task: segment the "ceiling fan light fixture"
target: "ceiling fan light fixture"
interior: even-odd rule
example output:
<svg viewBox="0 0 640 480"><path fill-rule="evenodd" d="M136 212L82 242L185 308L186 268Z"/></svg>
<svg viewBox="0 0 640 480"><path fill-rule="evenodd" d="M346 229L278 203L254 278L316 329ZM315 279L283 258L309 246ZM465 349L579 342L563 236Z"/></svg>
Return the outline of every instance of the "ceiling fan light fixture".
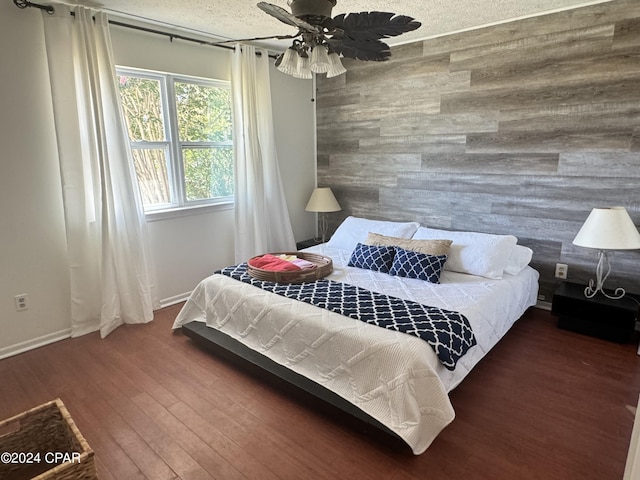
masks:
<svg viewBox="0 0 640 480"><path fill-rule="evenodd" d="M422 24L411 17L388 12L368 11L338 15L332 19L331 12L338 0L289 0L288 4L292 13L278 6L262 1L257 4L258 8L287 25L297 27L298 33L294 35L272 37L281 39L294 38L292 48L298 56L295 72L290 73L293 69L292 51L276 59L276 67L280 67L280 63L285 64L278 70L298 78L312 78L314 73L326 73L329 78L342 74L346 71L339 58L340 56L361 61L385 61L391 56L391 48L381 40L419 29ZM258 40L264 38L256 38L251 40Z"/></svg>
<svg viewBox="0 0 640 480"><path fill-rule="evenodd" d="M295 78L306 79L312 79L313 75L310 69L310 60L308 56L298 55L296 71L292 74Z"/></svg>
<svg viewBox="0 0 640 480"><path fill-rule="evenodd" d="M335 52L328 55L330 66L326 76L328 78L332 78L340 75L346 73L346 70L342 64L339 56Z"/></svg>
<svg viewBox="0 0 640 480"><path fill-rule="evenodd" d="M287 48L283 55L279 65L277 67L278 70L288 75L294 75L297 70L298 59L299 57L296 50L292 48Z"/></svg>
<svg viewBox="0 0 640 480"><path fill-rule="evenodd" d="M311 49L310 67L311 71L315 73L325 73L329 70L331 66L330 61L328 55L327 48L322 45L316 45Z"/></svg>

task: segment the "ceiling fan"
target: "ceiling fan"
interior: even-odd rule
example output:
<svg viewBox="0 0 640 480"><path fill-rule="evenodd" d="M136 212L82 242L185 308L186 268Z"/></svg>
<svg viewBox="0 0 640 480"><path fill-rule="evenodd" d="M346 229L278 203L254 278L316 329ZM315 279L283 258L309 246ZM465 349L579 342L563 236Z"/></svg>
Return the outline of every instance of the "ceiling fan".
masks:
<svg viewBox="0 0 640 480"><path fill-rule="evenodd" d="M328 78L346 72L338 56L365 61L385 61L391 56L390 47L381 40L415 30L420 27L421 23L408 16L376 11L342 14L331 17L332 8L336 5L337 0L289 0L290 12L278 6L265 2L257 3L258 8L284 23L297 28L298 32L294 35L266 37L260 38L294 39L292 46L277 58L276 65L279 70L299 78L311 78L312 73L327 73Z"/></svg>

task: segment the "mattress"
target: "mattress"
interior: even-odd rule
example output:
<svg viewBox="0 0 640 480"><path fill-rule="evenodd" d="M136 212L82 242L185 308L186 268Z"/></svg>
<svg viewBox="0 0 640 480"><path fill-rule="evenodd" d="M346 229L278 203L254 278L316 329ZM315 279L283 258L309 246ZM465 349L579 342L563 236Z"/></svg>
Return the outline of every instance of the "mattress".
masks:
<svg viewBox="0 0 640 480"><path fill-rule="evenodd" d="M383 424L405 441L416 455L424 452L436 437L455 417L448 395L521 316L525 310L536 303L538 288L538 272L527 266L520 274L495 280L447 271L442 272L440 284L431 284L421 280L397 277L347 266L351 252L330 247L324 243L306 250L332 257L335 269L328 279L353 284L373 291L459 312L467 317L476 337L477 342L458 363L454 371L447 370L438 360L432 348L421 339L351 319L318 307L288 299L222 275L215 274L203 280L196 288L175 320L174 329L192 321L199 321L219 330L272 360L320 384L348 401Z"/></svg>

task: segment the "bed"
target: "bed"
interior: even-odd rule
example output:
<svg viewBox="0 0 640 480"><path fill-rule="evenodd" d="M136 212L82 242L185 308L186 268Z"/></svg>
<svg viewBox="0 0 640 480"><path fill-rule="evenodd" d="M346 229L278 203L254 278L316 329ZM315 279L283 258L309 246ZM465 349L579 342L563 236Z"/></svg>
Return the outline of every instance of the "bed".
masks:
<svg viewBox="0 0 640 480"><path fill-rule="evenodd" d="M438 435L455 417L448 395L537 299L539 274L528 265L532 251L519 245L513 236L431 229L412 222L387 222L348 217L327 243L306 249L332 258L335 267L326 280L458 314L467 320L475 338L474 343L453 366L444 366L431 345L419 337L380 327L301 301L290 299L218 272L205 279L196 287L175 320L174 329L181 328L191 337L221 346L352 414L401 439L416 455L424 452ZM355 250L383 248L379 245L369 247L371 235L377 238L416 241L421 245L446 239L450 245L436 283L409 275L392 274L354 263ZM396 246L394 252L413 251Z"/></svg>

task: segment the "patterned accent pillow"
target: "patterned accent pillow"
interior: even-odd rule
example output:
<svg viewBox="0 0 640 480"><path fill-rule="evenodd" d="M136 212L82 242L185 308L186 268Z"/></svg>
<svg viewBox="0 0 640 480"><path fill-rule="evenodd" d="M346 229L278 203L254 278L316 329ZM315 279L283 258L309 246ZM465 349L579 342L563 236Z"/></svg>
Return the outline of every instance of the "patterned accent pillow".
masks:
<svg viewBox="0 0 640 480"><path fill-rule="evenodd" d="M395 250L393 247L383 246L374 246L358 243L351 256L348 265L360 268L367 269L384 273L388 273L394 260Z"/></svg>
<svg viewBox="0 0 640 480"><path fill-rule="evenodd" d="M420 279L436 284L440 283L440 276L448 255L431 255L403 249L398 247L391 267L389 271L390 275Z"/></svg>
<svg viewBox="0 0 640 480"><path fill-rule="evenodd" d="M399 247L408 250L430 255L449 255L450 247L453 242L451 240L439 239L416 240L387 236L370 231L364 244L380 246L390 246Z"/></svg>

